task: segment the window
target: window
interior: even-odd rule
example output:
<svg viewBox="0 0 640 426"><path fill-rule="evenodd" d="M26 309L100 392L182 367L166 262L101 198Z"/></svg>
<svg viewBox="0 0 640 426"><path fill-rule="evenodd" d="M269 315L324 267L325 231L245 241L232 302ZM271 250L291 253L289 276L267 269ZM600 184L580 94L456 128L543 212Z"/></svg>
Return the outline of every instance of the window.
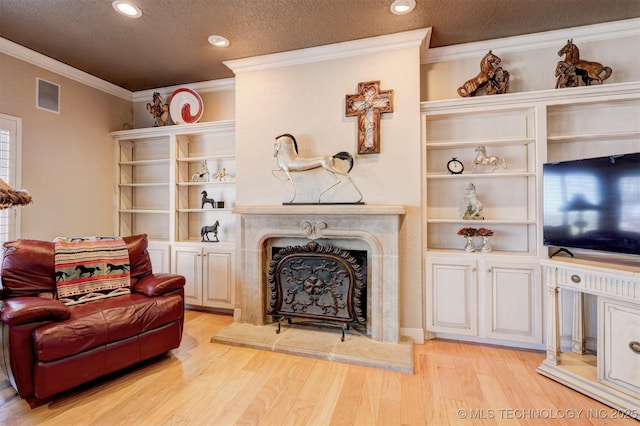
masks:
<svg viewBox="0 0 640 426"><path fill-rule="evenodd" d="M21 188L21 184L19 176L20 162L21 132L21 119L0 113L0 178L13 188L17 189ZM11 208L9 209L0 210L0 243L19 238L19 229L20 209Z"/></svg>

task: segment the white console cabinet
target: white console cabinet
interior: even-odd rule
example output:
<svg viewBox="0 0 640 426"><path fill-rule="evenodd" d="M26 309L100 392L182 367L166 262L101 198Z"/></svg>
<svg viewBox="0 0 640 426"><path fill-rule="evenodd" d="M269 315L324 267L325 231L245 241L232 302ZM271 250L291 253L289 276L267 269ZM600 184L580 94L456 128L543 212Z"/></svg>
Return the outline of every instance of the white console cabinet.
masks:
<svg viewBox="0 0 640 426"><path fill-rule="evenodd" d="M533 344L542 344L541 297L542 297L537 260L524 257L518 261L509 257L463 254L454 256L448 255L430 255L427 259L427 304L426 311L428 331L436 333L448 333L485 338L495 340Z"/></svg>
<svg viewBox="0 0 640 426"><path fill-rule="evenodd" d="M570 259L542 260L545 271L545 284L548 300L548 329L546 358L538 368L538 372L619 410L630 417L640 418L640 267L636 264L620 264ZM582 353L571 348L562 348L560 341L561 320L559 313L558 293L561 288L577 293L592 294L598 296L598 333L597 354ZM579 329L583 319L575 316L573 327Z"/></svg>

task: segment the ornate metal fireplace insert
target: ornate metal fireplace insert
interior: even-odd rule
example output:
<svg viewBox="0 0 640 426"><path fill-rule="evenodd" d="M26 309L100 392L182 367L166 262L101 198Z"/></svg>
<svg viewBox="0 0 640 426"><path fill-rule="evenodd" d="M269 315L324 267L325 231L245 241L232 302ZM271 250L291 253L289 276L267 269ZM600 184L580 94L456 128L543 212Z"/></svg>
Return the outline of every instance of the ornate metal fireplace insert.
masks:
<svg viewBox="0 0 640 426"><path fill-rule="evenodd" d="M344 341L345 331L351 326L366 325L366 275L362 271L362 265L351 252L332 246L325 246L313 241L303 246L292 246L281 249L274 254L269 264L268 280L270 288L270 298L267 312L278 324L277 334L280 332L280 323L284 318L291 324L293 318L300 318L311 322L332 325L340 325L342 332L341 340Z"/></svg>

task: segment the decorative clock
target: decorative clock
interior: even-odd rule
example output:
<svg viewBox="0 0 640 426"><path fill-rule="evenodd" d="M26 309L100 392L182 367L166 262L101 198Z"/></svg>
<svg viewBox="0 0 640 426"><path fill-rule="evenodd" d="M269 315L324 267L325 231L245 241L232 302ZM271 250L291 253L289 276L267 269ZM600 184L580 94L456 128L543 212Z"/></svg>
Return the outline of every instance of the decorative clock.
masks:
<svg viewBox="0 0 640 426"><path fill-rule="evenodd" d="M447 166L447 168L451 174L462 174L464 167L462 163L455 157L452 158L452 159L448 161Z"/></svg>

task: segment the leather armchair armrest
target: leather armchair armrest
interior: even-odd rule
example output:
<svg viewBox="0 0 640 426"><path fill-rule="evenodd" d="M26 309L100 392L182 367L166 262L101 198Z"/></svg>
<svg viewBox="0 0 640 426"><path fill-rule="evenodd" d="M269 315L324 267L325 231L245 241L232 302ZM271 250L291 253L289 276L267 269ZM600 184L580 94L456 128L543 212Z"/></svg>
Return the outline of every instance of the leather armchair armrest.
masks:
<svg viewBox="0 0 640 426"><path fill-rule="evenodd" d="M69 318L71 313L68 307L58 300L41 298L42 297L14 297L16 298L5 299L2 304L0 319L3 322L11 326L22 324L46 321L61 321Z"/></svg>
<svg viewBox="0 0 640 426"><path fill-rule="evenodd" d="M185 286L185 278L180 275L164 273L154 273L138 280L135 284L132 289L133 292L145 294L148 297L153 297L168 293L181 288Z"/></svg>

